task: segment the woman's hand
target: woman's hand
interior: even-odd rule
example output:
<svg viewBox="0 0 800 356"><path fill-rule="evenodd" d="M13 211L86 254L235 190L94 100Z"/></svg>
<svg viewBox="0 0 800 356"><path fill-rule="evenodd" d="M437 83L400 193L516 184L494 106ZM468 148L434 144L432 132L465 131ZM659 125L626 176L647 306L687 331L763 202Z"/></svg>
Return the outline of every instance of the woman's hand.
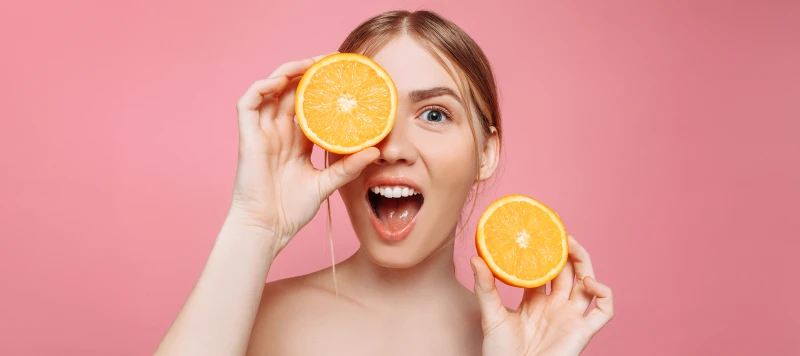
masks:
<svg viewBox="0 0 800 356"><path fill-rule="evenodd" d="M189 297L156 351L157 355L234 355L245 354L262 296L265 281L274 258L296 233L313 218L323 201L342 185L357 177L364 168L379 156L377 148L370 148L342 159L327 169L319 170L314 168L310 158L313 146L294 121L294 97L298 78L319 58L309 58L281 65L269 78L255 82L238 101L239 157L231 207L200 277Z"/></svg>
<svg viewBox="0 0 800 356"><path fill-rule="evenodd" d="M342 185L357 177L364 168L379 156L377 148L369 148L345 158L325 170L315 169L311 162L312 144L294 121L295 111L295 90L300 77L321 56L283 64L273 72L269 78L256 81L237 102L238 120L240 140L238 164L231 208L229 217L239 223L266 230L267 235L275 238L275 253L281 250L295 234L313 218L323 201Z"/></svg>
<svg viewBox="0 0 800 356"><path fill-rule="evenodd" d="M482 258L474 257L470 260L475 274L475 291L480 304L484 334L483 355L488 356L556 355L560 356L579 355L585 348L593 336L613 318L612 289L596 281L588 252L570 235L569 240L569 260L563 270L552 282L551 294L547 295L545 285L534 289L526 289L519 307L516 311L509 311L502 305L500 296L495 286L494 277ZM593 298L597 296L596 305L585 317L584 315Z"/></svg>

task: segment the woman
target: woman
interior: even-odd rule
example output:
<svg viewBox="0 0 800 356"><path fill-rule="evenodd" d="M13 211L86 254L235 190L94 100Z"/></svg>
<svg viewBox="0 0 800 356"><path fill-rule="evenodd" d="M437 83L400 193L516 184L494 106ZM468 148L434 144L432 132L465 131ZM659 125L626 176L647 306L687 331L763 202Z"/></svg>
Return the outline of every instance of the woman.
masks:
<svg viewBox="0 0 800 356"><path fill-rule="evenodd" d="M546 293L544 287L525 291L518 311L503 307L491 273L481 258L471 258L476 281L474 295L456 280L453 267L453 247L459 219L472 189L492 176L498 164L502 130L494 78L484 53L460 28L432 12L395 12L380 14L355 29L338 50L369 55L393 77L399 93L398 117L392 131L379 145L346 157L331 155L332 166L318 171L310 163L312 145L293 121L294 89L300 76L319 57L283 64L269 78L255 82L237 102L240 133L239 159L232 205L201 277L156 353L167 355L339 355L577 355L586 347L592 336L612 318L611 290L594 279L588 253L570 237L570 261ZM263 285L272 261L335 190L339 191L362 247L352 256L335 266L335 274L327 270ZM584 318L584 313L595 295L598 304Z"/></svg>

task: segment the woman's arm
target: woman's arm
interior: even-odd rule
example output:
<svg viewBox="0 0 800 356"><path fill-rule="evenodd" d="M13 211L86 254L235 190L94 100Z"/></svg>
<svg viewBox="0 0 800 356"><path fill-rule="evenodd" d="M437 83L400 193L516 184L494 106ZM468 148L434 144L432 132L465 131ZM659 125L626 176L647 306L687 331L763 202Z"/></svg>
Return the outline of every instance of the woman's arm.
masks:
<svg viewBox="0 0 800 356"><path fill-rule="evenodd" d="M312 166L311 155L313 145L294 122L294 91L299 77L316 61L318 57L282 64L269 78L255 82L237 102L239 134L239 154L231 208L208 259L207 263L196 285L176 319L157 349L156 355L244 355L263 291L268 271L276 255L288 244L292 237L314 217L322 202L340 187L358 176L362 170L379 156L377 148L369 148L341 159L322 171Z"/></svg>
<svg viewBox="0 0 800 356"><path fill-rule="evenodd" d="M155 355L235 355L244 354L257 311L268 272L276 254L276 240L271 231L255 226L251 226L234 216L228 216L218 236L201 276L176 319L156 351Z"/></svg>

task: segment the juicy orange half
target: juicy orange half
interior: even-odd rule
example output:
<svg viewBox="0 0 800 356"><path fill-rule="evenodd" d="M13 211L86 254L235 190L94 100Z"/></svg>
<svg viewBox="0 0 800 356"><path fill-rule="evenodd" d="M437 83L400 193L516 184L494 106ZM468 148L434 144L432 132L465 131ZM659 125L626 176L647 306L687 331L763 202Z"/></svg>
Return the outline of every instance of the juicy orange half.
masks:
<svg viewBox="0 0 800 356"><path fill-rule="evenodd" d="M327 151L340 154L351 154L377 144L388 135L394 124L397 111L398 96L395 85L388 73L369 57L352 53L336 53L323 58L309 68L299 82L296 93L295 108L298 124L306 136L313 142Z"/></svg>
<svg viewBox="0 0 800 356"><path fill-rule="evenodd" d="M509 285L524 288L534 288L545 284L555 278L564 267L568 258L568 236L562 222L556 213L539 201L523 195L509 195L494 201L482 214L478 223L476 233L476 246L479 256L483 258L496 278Z"/></svg>

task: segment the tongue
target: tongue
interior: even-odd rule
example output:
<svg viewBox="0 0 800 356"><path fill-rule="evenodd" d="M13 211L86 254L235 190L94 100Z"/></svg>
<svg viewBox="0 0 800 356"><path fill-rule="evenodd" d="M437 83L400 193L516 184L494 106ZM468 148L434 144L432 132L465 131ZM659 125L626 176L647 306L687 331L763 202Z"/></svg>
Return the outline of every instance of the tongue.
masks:
<svg viewBox="0 0 800 356"><path fill-rule="evenodd" d="M385 226L392 230L398 230L407 225L416 215L420 208L420 201L414 197L403 197L401 198L381 198L381 201L377 205L376 209L378 217Z"/></svg>

